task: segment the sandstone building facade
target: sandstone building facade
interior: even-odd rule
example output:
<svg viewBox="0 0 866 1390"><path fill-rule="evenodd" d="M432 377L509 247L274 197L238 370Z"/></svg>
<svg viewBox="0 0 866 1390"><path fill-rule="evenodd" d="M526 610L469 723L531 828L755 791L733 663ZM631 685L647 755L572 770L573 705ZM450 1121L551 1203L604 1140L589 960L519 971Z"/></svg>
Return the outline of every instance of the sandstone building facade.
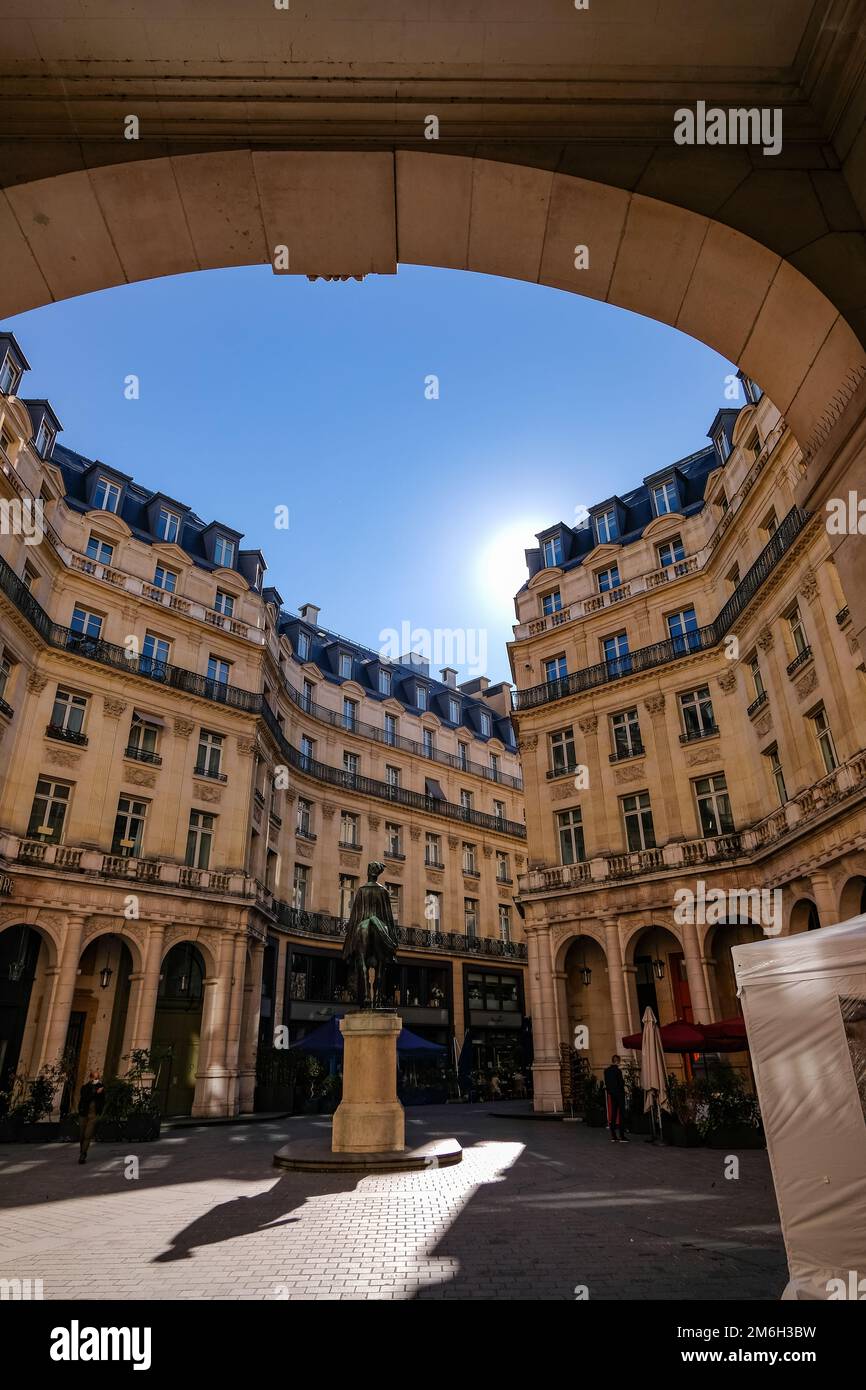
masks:
<svg viewBox="0 0 866 1390"><path fill-rule="evenodd" d="M578 1024L589 1030L585 1056L597 1074L650 1004L662 1020L718 1021L738 1014L729 949L768 930L786 933L826 926L866 909L866 689L863 656L854 637L825 512L804 513L794 497L805 468L796 441L773 403L741 372L745 403L717 413L705 448L645 478L632 492L600 502L577 528L558 523L538 534L538 549L527 552L529 579L515 599L517 620L510 652L525 789L529 866L519 885L525 910L537 1109L560 1108L560 1047L573 1044Z"/></svg>
<svg viewBox="0 0 866 1390"><path fill-rule="evenodd" d="M166 1059L157 1086L166 1112L218 1115L253 1109L257 1050L282 1023L293 1041L347 1005L348 985L339 950L343 920L369 860L383 859L404 948L392 989L408 1027L448 1048L468 1037L476 1069L519 1068L527 1047L523 933L513 896L525 853L521 772L510 719L510 688L480 679L459 685L450 668L434 678L420 656L394 661L324 628L312 603L291 616L265 578L265 557L227 523L206 523L177 498L142 488L124 472L58 445L59 421L48 403L19 395L29 365L12 334L0 335L0 1037L1 1077L72 1057L75 1088L91 1065L117 1075L132 1049L156 1047Z"/></svg>

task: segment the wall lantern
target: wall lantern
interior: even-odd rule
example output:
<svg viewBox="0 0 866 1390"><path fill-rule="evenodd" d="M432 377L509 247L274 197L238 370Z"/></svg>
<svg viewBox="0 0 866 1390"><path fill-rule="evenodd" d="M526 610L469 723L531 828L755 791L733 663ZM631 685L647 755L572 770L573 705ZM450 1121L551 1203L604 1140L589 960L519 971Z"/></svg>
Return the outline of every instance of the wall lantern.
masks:
<svg viewBox="0 0 866 1390"><path fill-rule="evenodd" d="M658 957L653 960L652 965L655 976L659 981L664 980L665 968L664 962Z"/></svg>

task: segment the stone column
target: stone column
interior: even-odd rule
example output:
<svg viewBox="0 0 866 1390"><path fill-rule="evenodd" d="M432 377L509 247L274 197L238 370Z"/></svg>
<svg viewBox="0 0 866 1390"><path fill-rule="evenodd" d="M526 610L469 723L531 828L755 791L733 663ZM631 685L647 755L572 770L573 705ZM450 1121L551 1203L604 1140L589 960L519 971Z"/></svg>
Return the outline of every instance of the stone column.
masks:
<svg viewBox="0 0 866 1390"><path fill-rule="evenodd" d="M239 1062L239 1110L243 1113L253 1112L260 1014L264 947L261 942L254 941L250 943L251 965L245 988L244 1011Z"/></svg>
<svg viewBox="0 0 866 1390"><path fill-rule="evenodd" d="M165 929L164 924L155 924L149 928L145 952L144 969L131 976L131 989L127 1022L124 1038L124 1054L136 1049L149 1049L152 1044L153 1027L157 1002Z"/></svg>
<svg viewBox="0 0 866 1390"><path fill-rule="evenodd" d="M273 1045L273 1035L276 1028L283 1024L283 1016L285 1001L285 988L286 970L289 947L288 939L283 935L277 938L277 950L276 973L270 1041Z"/></svg>
<svg viewBox="0 0 866 1390"><path fill-rule="evenodd" d="M665 710L666 698L663 693L657 692L644 699L644 709L650 716L656 765L660 770L671 762L671 749L677 747L677 735L668 729ZM669 841L683 839L683 829L678 796L677 778L672 776L661 776L663 823L659 824L654 816L654 824L657 844L662 845Z"/></svg>
<svg viewBox="0 0 866 1390"><path fill-rule="evenodd" d="M554 994L550 950L550 931L546 923L540 926L527 924L526 928L533 1035L534 1110L546 1112L562 1111L563 1105L561 1091L559 1055L557 1050Z"/></svg>
<svg viewBox="0 0 866 1390"><path fill-rule="evenodd" d="M586 764L589 776L589 792L597 815L588 821L584 818L584 832L587 842L587 856L591 858L606 852L611 852L617 847L619 831L617 826L611 824L610 813L611 806L610 799L604 796L604 782L598 738L598 716L594 714L578 718L577 723L584 740ZM593 827L593 819L601 818L604 828L603 835Z"/></svg>
<svg viewBox="0 0 866 1390"><path fill-rule="evenodd" d="M73 914L68 917L50 1007L50 1012L39 1063L40 1067L60 1062L65 1048L81 950L82 936L86 920L85 915Z"/></svg>
<svg viewBox="0 0 866 1390"><path fill-rule="evenodd" d="M810 872L809 877L814 893L816 906L821 927L829 926L837 923L841 920L838 912L837 899L828 874L824 870Z"/></svg>
<svg viewBox="0 0 866 1390"><path fill-rule="evenodd" d="M228 1075L228 1089L227 1094L228 1114L238 1113L238 1085L239 1059L242 1019L245 990L247 939L245 932L235 934L233 952L230 1007L227 1025L225 1062Z"/></svg>
<svg viewBox="0 0 866 1390"><path fill-rule="evenodd" d="M685 964L694 1021L698 1023L708 1023L712 1021L712 1017L706 990L696 923L686 922L683 926L683 944Z"/></svg>
<svg viewBox="0 0 866 1390"><path fill-rule="evenodd" d="M619 927L617 920L609 920L604 922L605 943L608 971L610 998L615 1034L615 1051L619 1052L624 1051L621 1038L630 1032L628 1012Z"/></svg>
<svg viewBox="0 0 866 1390"><path fill-rule="evenodd" d="M196 1080L196 1089L192 1112L193 1116L224 1115L228 1113L228 1073L226 1065L227 1030L231 992L233 949L233 934L225 931L220 940L217 974L204 980L205 994L203 1011L202 1048Z"/></svg>

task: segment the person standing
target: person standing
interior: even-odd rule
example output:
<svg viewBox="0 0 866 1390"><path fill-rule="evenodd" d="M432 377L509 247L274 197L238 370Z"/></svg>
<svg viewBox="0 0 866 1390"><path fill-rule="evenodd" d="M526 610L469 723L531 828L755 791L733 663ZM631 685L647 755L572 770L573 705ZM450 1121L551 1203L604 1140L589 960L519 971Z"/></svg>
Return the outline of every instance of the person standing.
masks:
<svg viewBox="0 0 866 1390"><path fill-rule="evenodd" d="M623 1074L620 1068L620 1057L614 1054L610 1065L604 1071L604 1082L606 1093L608 1120L612 1142L629 1142L625 1134L625 1083Z"/></svg>
<svg viewBox="0 0 866 1390"><path fill-rule="evenodd" d="M98 1072L90 1072L87 1082L82 1086L78 1109L80 1120L80 1143L79 1164L85 1163L90 1145L92 1141L98 1117L102 1113L105 1097L105 1088Z"/></svg>

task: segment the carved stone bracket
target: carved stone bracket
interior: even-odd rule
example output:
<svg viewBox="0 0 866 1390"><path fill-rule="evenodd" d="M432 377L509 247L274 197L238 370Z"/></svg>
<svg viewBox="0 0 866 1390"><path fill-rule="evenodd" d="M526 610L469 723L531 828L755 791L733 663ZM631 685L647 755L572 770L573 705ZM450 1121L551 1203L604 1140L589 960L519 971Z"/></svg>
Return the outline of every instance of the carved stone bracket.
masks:
<svg viewBox="0 0 866 1390"><path fill-rule="evenodd" d="M614 774L614 780L617 785L623 785L636 782L642 782L645 778L645 765L641 762L636 766L632 765L615 769Z"/></svg>
<svg viewBox="0 0 866 1390"><path fill-rule="evenodd" d="M531 735L519 740L519 747L520 751L525 753L535 751L538 743L538 739L537 735Z"/></svg>
<svg viewBox="0 0 866 1390"><path fill-rule="evenodd" d="M801 580L800 587L800 592L810 605L818 595L819 590L818 581L814 571L808 569L804 574Z"/></svg>
<svg viewBox="0 0 866 1390"><path fill-rule="evenodd" d="M818 682L817 674L812 668L796 686L797 696L800 701L806 699L809 694L816 689Z"/></svg>
<svg viewBox="0 0 866 1390"><path fill-rule="evenodd" d="M648 697L644 701L644 707L651 716L662 713L665 708L666 698L664 694L660 693L656 693Z"/></svg>
<svg viewBox="0 0 866 1390"><path fill-rule="evenodd" d="M103 702L103 706L104 714L108 717L115 718L119 718L124 714L128 707L127 702L109 697L104 697Z"/></svg>
<svg viewBox="0 0 866 1390"><path fill-rule="evenodd" d="M191 736L195 727L195 722L175 716L173 723L174 732L178 737L187 738Z"/></svg>
<svg viewBox="0 0 866 1390"><path fill-rule="evenodd" d="M454 835L449 835L447 838L449 848L453 850L457 849L460 842L458 837Z"/></svg>
<svg viewBox="0 0 866 1390"><path fill-rule="evenodd" d="M336 811L336 804L327 801L322 803L322 814L326 820L332 820Z"/></svg>
<svg viewBox="0 0 866 1390"><path fill-rule="evenodd" d="M484 857L488 859L492 857L494 851L492 846L484 844L482 848L483 853Z"/></svg>
<svg viewBox="0 0 866 1390"><path fill-rule="evenodd" d="M757 645L761 651L769 652L772 648L774 644L774 634L770 628L764 627L757 637Z"/></svg>
<svg viewBox="0 0 866 1390"><path fill-rule="evenodd" d="M124 781L137 786L153 788L156 784L156 777L155 773L137 768L131 768L124 771Z"/></svg>
<svg viewBox="0 0 866 1390"><path fill-rule="evenodd" d="M412 825L410 828L410 837L413 842L418 842L421 837L421 829Z"/></svg>
<svg viewBox="0 0 866 1390"><path fill-rule="evenodd" d="M47 677L36 671L31 671L27 678L26 684L28 692L32 694L39 694L44 690L48 682Z"/></svg>
<svg viewBox="0 0 866 1390"><path fill-rule="evenodd" d="M207 785L197 785L194 794L198 800L208 803L220 803L222 795L222 790L220 787Z"/></svg>
<svg viewBox="0 0 866 1390"><path fill-rule="evenodd" d="M718 684L725 695L729 695L736 690L737 684L737 678L734 670L724 672L717 677Z"/></svg>
<svg viewBox="0 0 866 1390"><path fill-rule="evenodd" d="M239 736L236 739L236 746L239 754L245 756L251 756L257 752L257 740Z"/></svg>
<svg viewBox="0 0 866 1390"><path fill-rule="evenodd" d="M379 829L382 821L378 815L368 814L368 823L371 830L375 831Z"/></svg>
<svg viewBox="0 0 866 1390"><path fill-rule="evenodd" d="M56 748L49 748L45 754L45 761L54 765L67 768L74 768L80 763L80 754L67 750Z"/></svg>
<svg viewBox="0 0 866 1390"><path fill-rule="evenodd" d="M598 727L598 715L589 715L578 719L578 725L581 732L585 735L596 735Z"/></svg>

